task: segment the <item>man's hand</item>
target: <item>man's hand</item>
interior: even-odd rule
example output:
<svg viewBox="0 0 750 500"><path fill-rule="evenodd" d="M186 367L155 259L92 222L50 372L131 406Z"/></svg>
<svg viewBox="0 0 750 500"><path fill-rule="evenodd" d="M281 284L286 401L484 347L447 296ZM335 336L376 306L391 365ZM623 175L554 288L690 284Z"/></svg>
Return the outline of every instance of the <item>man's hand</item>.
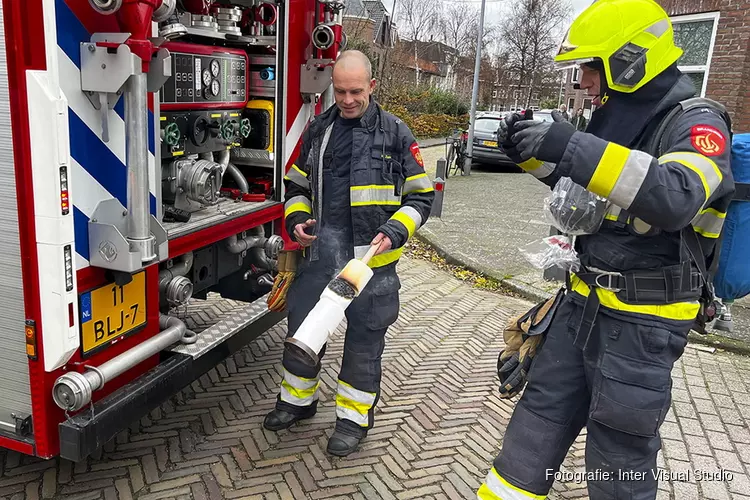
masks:
<svg viewBox="0 0 750 500"><path fill-rule="evenodd" d="M317 237L317 236L308 235L305 231L306 228L312 227L316 224L316 220L312 219L309 219L303 223L295 225L294 234L297 241L302 247L309 247Z"/></svg>
<svg viewBox="0 0 750 500"><path fill-rule="evenodd" d="M371 245L379 245L375 255L378 255L391 249L392 245L390 238L382 233L378 233L374 239L372 240Z"/></svg>
<svg viewBox="0 0 750 500"><path fill-rule="evenodd" d="M569 122L565 120L561 113L557 111L552 113L553 123L534 120L525 120L515 123L516 133L512 135L511 140L515 145L515 151L523 161L533 158L542 161L556 163L560 161L570 139L575 132L575 127Z"/></svg>

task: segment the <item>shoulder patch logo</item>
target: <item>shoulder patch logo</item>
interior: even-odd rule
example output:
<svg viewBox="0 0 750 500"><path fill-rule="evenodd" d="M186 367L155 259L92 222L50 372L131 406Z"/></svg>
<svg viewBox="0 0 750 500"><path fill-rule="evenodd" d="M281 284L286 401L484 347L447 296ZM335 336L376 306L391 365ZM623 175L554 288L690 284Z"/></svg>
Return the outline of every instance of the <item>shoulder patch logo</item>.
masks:
<svg viewBox="0 0 750 500"><path fill-rule="evenodd" d="M417 163L424 169L424 165L420 150L417 142L415 142L410 146L410 150L412 155Z"/></svg>
<svg viewBox="0 0 750 500"><path fill-rule="evenodd" d="M706 125L696 125L691 128L691 144L697 151L707 156L716 156L721 154L725 151L726 145L726 140L723 134L714 127Z"/></svg>

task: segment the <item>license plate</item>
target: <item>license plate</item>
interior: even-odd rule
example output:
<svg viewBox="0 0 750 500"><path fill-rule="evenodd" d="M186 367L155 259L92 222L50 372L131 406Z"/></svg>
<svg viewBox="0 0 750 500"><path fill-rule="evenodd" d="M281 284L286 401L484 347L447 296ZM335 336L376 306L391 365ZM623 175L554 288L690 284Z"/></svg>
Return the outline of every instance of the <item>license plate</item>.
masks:
<svg viewBox="0 0 750 500"><path fill-rule="evenodd" d="M498 145L499 144L495 141L482 141L483 145L491 147L497 147Z"/></svg>
<svg viewBox="0 0 750 500"><path fill-rule="evenodd" d="M89 354L120 338L141 328L146 322L146 300L145 271L134 274L131 282L123 286L112 283L82 294L80 298L82 349L84 355Z"/></svg>

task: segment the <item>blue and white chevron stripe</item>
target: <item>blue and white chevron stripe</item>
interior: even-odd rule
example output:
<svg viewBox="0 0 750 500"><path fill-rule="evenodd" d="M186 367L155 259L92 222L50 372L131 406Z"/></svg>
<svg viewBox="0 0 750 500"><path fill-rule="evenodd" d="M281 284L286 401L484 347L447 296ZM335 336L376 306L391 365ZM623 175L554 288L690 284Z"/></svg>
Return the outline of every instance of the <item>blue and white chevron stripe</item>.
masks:
<svg viewBox="0 0 750 500"><path fill-rule="evenodd" d="M68 101L72 184L73 191L71 196L74 212L76 263L78 269L89 267L88 221L100 201L116 197L123 206L127 206L127 170L125 164L125 153L124 98L120 98L114 109L109 111L109 141L105 143L101 137L101 116L81 90L80 77L80 43L90 41L91 34L75 16L63 0L55 0L56 16L59 76L60 85ZM156 123L154 113L149 110L149 173L151 212L156 215L156 202L157 170L155 155L156 137Z"/></svg>

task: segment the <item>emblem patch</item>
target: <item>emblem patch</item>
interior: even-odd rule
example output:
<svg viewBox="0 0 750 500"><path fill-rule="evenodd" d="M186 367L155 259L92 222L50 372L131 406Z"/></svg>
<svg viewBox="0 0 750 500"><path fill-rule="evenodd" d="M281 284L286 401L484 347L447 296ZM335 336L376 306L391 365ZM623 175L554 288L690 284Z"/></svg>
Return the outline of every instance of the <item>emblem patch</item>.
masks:
<svg viewBox="0 0 750 500"><path fill-rule="evenodd" d="M410 150L412 155L417 163L424 169L424 165L420 150L418 145L416 141L410 146Z"/></svg>
<svg viewBox="0 0 750 500"><path fill-rule="evenodd" d="M691 144L697 151L707 156L716 156L721 154L725 151L726 145L726 140L723 134L714 127L706 125L697 125L692 127L691 132Z"/></svg>

